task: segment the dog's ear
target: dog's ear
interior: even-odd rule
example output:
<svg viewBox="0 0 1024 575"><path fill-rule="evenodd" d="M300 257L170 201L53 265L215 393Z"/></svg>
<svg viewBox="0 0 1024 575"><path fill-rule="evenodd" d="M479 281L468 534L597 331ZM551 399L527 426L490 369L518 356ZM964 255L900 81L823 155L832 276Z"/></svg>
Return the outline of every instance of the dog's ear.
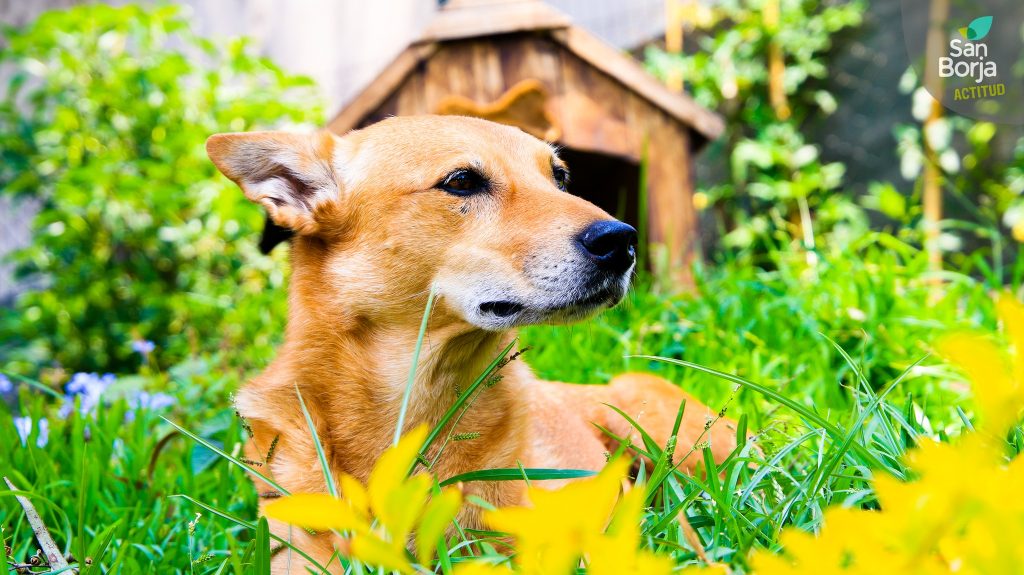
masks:
<svg viewBox="0 0 1024 575"><path fill-rule="evenodd" d="M314 234L320 231L319 214L337 204L340 192L332 163L335 137L326 131L308 135L279 132L249 132L245 133L226 133L213 135L206 142L207 153L219 170L243 190L247 198L263 206L272 222L276 225L299 234Z"/></svg>

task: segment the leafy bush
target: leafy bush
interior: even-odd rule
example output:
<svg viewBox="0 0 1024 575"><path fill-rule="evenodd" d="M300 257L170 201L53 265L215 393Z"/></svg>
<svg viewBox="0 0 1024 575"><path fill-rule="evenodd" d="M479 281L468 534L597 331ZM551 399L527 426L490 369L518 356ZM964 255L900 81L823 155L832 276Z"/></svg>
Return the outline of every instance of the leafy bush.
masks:
<svg viewBox="0 0 1024 575"><path fill-rule="evenodd" d="M14 255L20 277L41 276L46 287L22 295L3 319L0 335L25 371L30 365L55 364L82 370L124 370L137 364L131 342L148 339L156 344L160 361L167 365L195 351L243 346L259 354L267 351L284 318L284 269L282 258L268 259L256 250L262 215L216 172L204 154L203 141L213 132L246 130L284 123L318 122L321 115L310 80L287 75L265 59L252 56L241 39L218 44L193 35L176 8L86 6L46 13L28 27L8 32L0 64L14 73L0 108L0 194L36 197L43 207L34 220L32 245Z"/></svg>
<svg viewBox="0 0 1024 575"><path fill-rule="evenodd" d="M993 285L1012 280L1024 250L1024 139L1017 127L990 123L952 114L931 117L933 98L921 84L912 67L902 76L900 90L911 95L913 123L894 126L901 175L906 183L875 183L861 202L894 222L893 228L903 237L920 239L926 226L922 198L925 188L925 170L932 162L945 218L936 223L939 234L936 247L942 252L949 267L985 277Z"/></svg>
<svg viewBox="0 0 1024 575"><path fill-rule="evenodd" d="M697 32L699 49L689 54L671 54L653 47L646 51L647 68L661 77L677 74L686 80L686 88L699 103L719 111L726 120L725 136L711 148L704 160L720 158L731 174L722 176L722 181L702 185L699 204L713 207L727 247L754 248L761 254L784 242L810 249L816 248L816 236L838 230L848 237L866 229L866 220L850 197L840 193L845 167L842 163L822 163L818 146L806 141L800 129L809 119L835 111L837 104L832 94L814 84L827 75L827 61L835 36L843 30L860 25L866 5L858 0L823 4L797 0L727 0L689 14L689 22Z"/></svg>

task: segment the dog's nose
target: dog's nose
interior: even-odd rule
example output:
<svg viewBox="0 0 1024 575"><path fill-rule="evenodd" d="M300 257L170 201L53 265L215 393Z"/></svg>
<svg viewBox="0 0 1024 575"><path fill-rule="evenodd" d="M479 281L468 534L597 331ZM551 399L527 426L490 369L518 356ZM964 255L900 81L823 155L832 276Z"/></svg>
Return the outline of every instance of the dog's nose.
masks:
<svg viewBox="0 0 1024 575"><path fill-rule="evenodd" d="M597 265L602 270L615 273L624 273L634 263L637 241L637 230L631 226L616 220L606 220L592 223L577 236L577 241L584 251Z"/></svg>

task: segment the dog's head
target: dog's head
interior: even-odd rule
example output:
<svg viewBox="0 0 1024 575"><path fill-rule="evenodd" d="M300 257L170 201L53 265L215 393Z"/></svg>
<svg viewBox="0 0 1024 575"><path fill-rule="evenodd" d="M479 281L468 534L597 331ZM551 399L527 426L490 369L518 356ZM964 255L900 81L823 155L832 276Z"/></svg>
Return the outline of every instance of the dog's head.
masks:
<svg viewBox="0 0 1024 575"><path fill-rule="evenodd" d="M575 321L618 302L625 295L635 263L636 231L585 200L565 192L569 171L551 146L514 128L464 116L395 117L339 138L328 133L301 135L276 132L219 134L208 139L207 151L218 168L242 188L248 198L262 205L274 223L295 233L293 259L295 282L301 276L306 291L318 294L320 305L343 305L360 315L379 319L420 316L426 293L434 286L445 310L458 319L487 330L500 330L526 324ZM304 274L303 266L315 267L316 278Z"/></svg>

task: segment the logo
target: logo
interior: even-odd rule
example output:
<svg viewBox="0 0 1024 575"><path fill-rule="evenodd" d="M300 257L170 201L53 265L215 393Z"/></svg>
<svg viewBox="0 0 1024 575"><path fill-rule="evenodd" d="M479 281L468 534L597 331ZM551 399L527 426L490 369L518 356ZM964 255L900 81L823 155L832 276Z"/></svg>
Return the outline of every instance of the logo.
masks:
<svg viewBox="0 0 1024 575"><path fill-rule="evenodd" d="M981 84L987 80L994 79L998 76L998 64L989 58L989 46L981 40L987 37L993 23L993 16L985 16L973 19L968 26L958 29L960 37L953 36L949 42L948 55L938 58L938 71L941 78L971 79L976 85L955 88L953 95L955 100L986 98L1005 95L1005 85L1001 83Z"/></svg>
<svg viewBox="0 0 1024 575"><path fill-rule="evenodd" d="M993 20L993 16L984 16L975 19L966 27L960 28L959 31L963 38L970 41L980 41L986 37L991 28Z"/></svg>
<svg viewBox="0 0 1024 575"><path fill-rule="evenodd" d="M1024 125L1024 36L1021 32L1024 21L1024 0L899 0L903 35L909 61L922 89L950 112L974 119L1000 123Z"/></svg>

